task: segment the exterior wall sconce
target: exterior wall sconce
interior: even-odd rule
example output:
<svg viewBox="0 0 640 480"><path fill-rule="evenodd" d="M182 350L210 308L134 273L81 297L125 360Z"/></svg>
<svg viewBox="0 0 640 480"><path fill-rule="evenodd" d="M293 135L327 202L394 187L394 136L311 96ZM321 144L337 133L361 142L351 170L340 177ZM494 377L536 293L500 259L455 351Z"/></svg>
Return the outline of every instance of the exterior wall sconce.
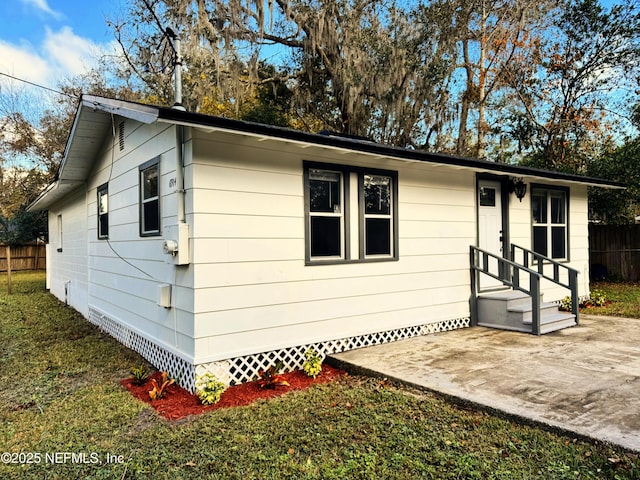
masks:
<svg viewBox="0 0 640 480"><path fill-rule="evenodd" d="M515 179L514 177L509 180L509 192L514 193L521 203L521 201L525 196L527 188L527 185L523 182L522 178Z"/></svg>

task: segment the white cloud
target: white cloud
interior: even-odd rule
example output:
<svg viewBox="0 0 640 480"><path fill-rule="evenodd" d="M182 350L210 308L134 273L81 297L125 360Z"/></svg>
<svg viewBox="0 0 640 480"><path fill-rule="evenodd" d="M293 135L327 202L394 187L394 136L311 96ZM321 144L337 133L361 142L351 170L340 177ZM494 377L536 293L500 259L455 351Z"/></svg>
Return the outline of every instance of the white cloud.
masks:
<svg viewBox="0 0 640 480"><path fill-rule="evenodd" d="M39 11L46 14L58 19L62 18L62 13L55 11L48 5L47 0L21 0L25 5L29 6L34 7Z"/></svg>
<svg viewBox="0 0 640 480"><path fill-rule="evenodd" d="M59 76L74 76L85 72L95 65L97 57L100 51L100 47L92 41L74 34L70 27L65 26L59 32L54 32L47 28L45 39L43 43L43 51L46 55L50 64Z"/></svg>
<svg viewBox="0 0 640 480"><path fill-rule="evenodd" d="M0 71L36 83L47 83L50 72L50 67L47 62L31 45L27 44L14 45L0 40Z"/></svg>
<svg viewBox="0 0 640 480"><path fill-rule="evenodd" d="M101 47L89 39L76 35L70 27L66 26L57 31L46 28L45 35L41 45L33 45L24 41L18 44L14 44L0 40L0 71L25 80L52 88L55 88L61 79L72 77L86 72L97 64L97 59L101 51Z"/></svg>

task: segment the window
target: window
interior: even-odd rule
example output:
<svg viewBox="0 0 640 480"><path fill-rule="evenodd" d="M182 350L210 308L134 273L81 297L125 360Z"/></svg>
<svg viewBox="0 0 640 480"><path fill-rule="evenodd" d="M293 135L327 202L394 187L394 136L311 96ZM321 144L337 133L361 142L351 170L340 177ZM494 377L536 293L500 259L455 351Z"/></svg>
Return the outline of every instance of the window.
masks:
<svg viewBox="0 0 640 480"><path fill-rule="evenodd" d="M364 174L361 178L363 179L363 188L361 189L363 193L364 215L364 229L365 257L380 255L391 256L393 249L393 237L391 204L392 192L392 177L379 175Z"/></svg>
<svg viewBox="0 0 640 480"><path fill-rule="evenodd" d="M344 198L342 172L314 169L309 169L309 191L310 243L311 257L338 258L344 258L344 220L342 202Z"/></svg>
<svg viewBox="0 0 640 480"><path fill-rule="evenodd" d="M63 229L62 214L57 215L57 235L58 245L57 252L62 252L63 250Z"/></svg>
<svg viewBox="0 0 640 480"><path fill-rule="evenodd" d="M99 239L104 239L108 238L109 232L109 224L108 201L108 185L105 184L97 188L97 235Z"/></svg>
<svg viewBox="0 0 640 480"><path fill-rule="evenodd" d="M531 194L533 241L533 251L554 259L568 259L568 190L534 187Z"/></svg>
<svg viewBox="0 0 640 480"><path fill-rule="evenodd" d="M306 241L306 263L323 263L391 259L397 259L397 221L396 206L397 174L392 172L305 162L304 175L305 179Z"/></svg>
<svg viewBox="0 0 640 480"><path fill-rule="evenodd" d="M160 234L160 206L159 183L159 157L144 164L140 168L140 236L151 236Z"/></svg>

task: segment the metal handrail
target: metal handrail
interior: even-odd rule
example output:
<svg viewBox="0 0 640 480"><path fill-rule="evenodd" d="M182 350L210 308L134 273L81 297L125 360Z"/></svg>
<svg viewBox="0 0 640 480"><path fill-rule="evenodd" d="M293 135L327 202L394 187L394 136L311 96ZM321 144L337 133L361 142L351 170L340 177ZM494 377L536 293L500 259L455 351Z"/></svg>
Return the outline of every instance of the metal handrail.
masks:
<svg viewBox="0 0 640 480"><path fill-rule="evenodd" d="M578 286L577 282L578 270L572 268L546 256L517 245L511 243L511 260L515 263L516 255L516 250L522 251L523 259L522 265L529 268L529 257L533 257L533 262L537 262L537 270L545 279L570 290L571 294L572 313L575 317L576 324L579 324L579 309ZM553 277L544 273L544 263L553 265ZM566 283L560 280L560 268L567 270L568 283Z"/></svg>
<svg viewBox="0 0 640 480"><path fill-rule="evenodd" d="M540 281L543 276L541 273L495 254L471 245L470 250L471 282L471 287L472 295L471 299L472 319L477 323L477 301L479 281L479 275L482 273L500 281L504 284L522 292L528 295L532 298L532 333L536 335L540 335ZM529 288L527 289L520 284L520 273L521 271L529 274ZM493 258L497 260L499 273L495 274L489 271L489 258ZM504 272L510 272L510 275L505 275ZM482 258L482 264L479 263Z"/></svg>

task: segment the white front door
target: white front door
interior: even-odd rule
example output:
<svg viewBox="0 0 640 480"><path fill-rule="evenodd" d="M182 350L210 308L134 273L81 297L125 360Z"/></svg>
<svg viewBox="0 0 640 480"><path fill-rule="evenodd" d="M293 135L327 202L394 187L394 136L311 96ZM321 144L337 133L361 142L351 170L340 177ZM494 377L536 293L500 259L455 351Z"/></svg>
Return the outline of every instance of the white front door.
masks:
<svg viewBox="0 0 640 480"><path fill-rule="evenodd" d="M485 180L478 180L478 187L477 197L478 207L478 247L503 258L503 226L501 192L501 182ZM480 289L503 287L502 283L486 275L480 275ZM489 258L489 271L497 276L499 273L497 260Z"/></svg>

